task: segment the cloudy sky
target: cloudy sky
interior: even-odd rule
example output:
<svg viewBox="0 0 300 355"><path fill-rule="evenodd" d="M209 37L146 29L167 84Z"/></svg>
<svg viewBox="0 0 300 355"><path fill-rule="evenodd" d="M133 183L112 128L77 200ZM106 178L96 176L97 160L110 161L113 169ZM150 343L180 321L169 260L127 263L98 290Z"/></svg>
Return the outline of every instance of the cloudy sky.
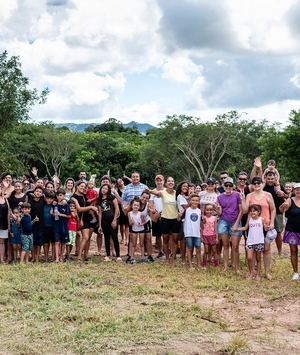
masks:
<svg viewBox="0 0 300 355"><path fill-rule="evenodd" d="M50 120L54 122L100 123L112 116L125 123L133 120L138 122L156 124L164 120L166 115L187 114L210 120L217 115L232 110L246 112L251 119L286 122L291 109L300 109L300 0L292 0L93 0L0 0L0 50L20 57L24 74L29 77L32 86L41 89L48 86L51 91L46 105L34 108L31 115L35 120Z"/></svg>

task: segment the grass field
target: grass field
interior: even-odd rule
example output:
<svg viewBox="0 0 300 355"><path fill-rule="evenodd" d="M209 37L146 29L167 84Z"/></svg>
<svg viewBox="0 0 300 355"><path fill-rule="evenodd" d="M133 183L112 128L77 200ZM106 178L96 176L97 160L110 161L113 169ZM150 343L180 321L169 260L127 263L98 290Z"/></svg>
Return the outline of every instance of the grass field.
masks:
<svg viewBox="0 0 300 355"><path fill-rule="evenodd" d="M0 301L1 305L0 320L1 343L0 354L44 355L53 354L118 354L122 355L149 354L171 355L234 354L300 354L300 290L299 283L291 280L291 267L288 257L282 258L273 255L272 268L273 280L247 281L245 277L247 270L243 266L241 275L235 275L233 271L226 274L210 266L207 270L190 270L179 263L175 266L166 266L161 262L134 265L98 262L101 258L94 256L92 261L85 263L6 265L0 267Z"/></svg>

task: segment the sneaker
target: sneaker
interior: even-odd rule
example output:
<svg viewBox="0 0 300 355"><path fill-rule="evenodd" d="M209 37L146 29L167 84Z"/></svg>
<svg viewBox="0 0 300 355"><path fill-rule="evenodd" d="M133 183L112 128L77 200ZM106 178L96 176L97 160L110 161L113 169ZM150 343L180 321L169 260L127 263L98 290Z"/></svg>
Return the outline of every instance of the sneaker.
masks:
<svg viewBox="0 0 300 355"><path fill-rule="evenodd" d="M116 260L116 262L122 262L122 258L120 257L119 256Z"/></svg>
<svg viewBox="0 0 300 355"><path fill-rule="evenodd" d="M165 255L163 251L160 251L158 255L157 254L157 258L161 258L165 256L163 255Z"/></svg>
<svg viewBox="0 0 300 355"><path fill-rule="evenodd" d="M98 219L94 218L89 222L93 224L97 222L97 220Z"/></svg>
<svg viewBox="0 0 300 355"><path fill-rule="evenodd" d="M146 263L146 260L144 258L140 260L140 263Z"/></svg>
<svg viewBox="0 0 300 355"><path fill-rule="evenodd" d="M150 262L154 262L154 260L151 254L149 257L148 255L148 261Z"/></svg>
<svg viewBox="0 0 300 355"><path fill-rule="evenodd" d="M134 264L136 262L134 258L130 258L130 261L129 259L130 264Z"/></svg>
<svg viewBox="0 0 300 355"><path fill-rule="evenodd" d="M111 260L107 255L106 257L104 257L103 261L108 262L112 261Z"/></svg>
<svg viewBox="0 0 300 355"><path fill-rule="evenodd" d="M298 280L299 278L299 274L298 273L294 273L292 279L293 280Z"/></svg>
<svg viewBox="0 0 300 355"><path fill-rule="evenodd" d="M130 261L131 257L129 255L126 260L126 263L130 263Z"/></svg>

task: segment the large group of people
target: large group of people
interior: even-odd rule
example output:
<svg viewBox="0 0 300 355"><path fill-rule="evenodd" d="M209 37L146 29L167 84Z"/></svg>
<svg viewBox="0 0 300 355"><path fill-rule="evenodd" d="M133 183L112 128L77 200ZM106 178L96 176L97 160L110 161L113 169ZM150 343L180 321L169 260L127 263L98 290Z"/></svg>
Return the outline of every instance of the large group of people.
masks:
<svg viewBox="0 0 300 355"><path fill-rule="evenodd" d="M115 180L108 174L100 177L100 188L96 187L96 175L92 175L88 181L86 171L80 171L77 182L72 178L66 179L64 187L57 176L50 178L38 178L37 169L33 168L31 174L25 174L19 179L14 180L11 173L3 173L1 177L0 196L0 260L1 264L49 261L57 262L77 260L89 260L90 241L93 233L97 236L97 255L101 255L103 239L105 247L105 255L102 261L114 261L134 264L138 259L141 263L152 262L164 257L164 264L175 264L179 251L181 255L181 263L193 268L206 269L211 262L213 267L219 268L222 260L223 271L228 272L231 266L236 273L240 274L240 238L245 237L246 260L249 270L248 279L261 280L261 256L263 256L265 277L271 280L271 243L275 239L278 255L282 254L282 242L289 244L293 271L292 280L298 280L298 245L300 245L300 183L286 183L284 187L280 182L280 175L273 160L269 160L267 168L263 171L260 158L255 158L250 175L243 171L238 174L236 182L226 171L221 172L219 181L211 176L202 184L193 184L185 180L176 185L172 177L165 178L160 173L154 178L155 188L151 189L140 181L139 173L133 172L130 178L126 176ZM120 243L125 246L127 255L121 255ZM153 252L152 237L155 237L156 257ZM197 257L193 264L193 254ZM203 255L200 254L203 243ZM136 256L139 245L139 257Z"/></svg>

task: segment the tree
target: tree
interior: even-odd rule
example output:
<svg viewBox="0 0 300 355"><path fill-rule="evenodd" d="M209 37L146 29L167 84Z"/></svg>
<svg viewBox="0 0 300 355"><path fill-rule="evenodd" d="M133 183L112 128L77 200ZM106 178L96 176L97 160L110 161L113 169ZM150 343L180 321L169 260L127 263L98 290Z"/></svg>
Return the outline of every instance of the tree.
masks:
<svg viewBox="0 0 300 355"><path fill-rule="evenodd" d="M29 79L23 75L21 68L21 64L18 56L12 56L10 59L6 50L0 56L0 131L3 132L3 130L14 126L14 124L26 121L29 119L29 112L35 104L45 104L49 90L47 87L39 94L36 88L32 89L28 89Z"/></svg>

